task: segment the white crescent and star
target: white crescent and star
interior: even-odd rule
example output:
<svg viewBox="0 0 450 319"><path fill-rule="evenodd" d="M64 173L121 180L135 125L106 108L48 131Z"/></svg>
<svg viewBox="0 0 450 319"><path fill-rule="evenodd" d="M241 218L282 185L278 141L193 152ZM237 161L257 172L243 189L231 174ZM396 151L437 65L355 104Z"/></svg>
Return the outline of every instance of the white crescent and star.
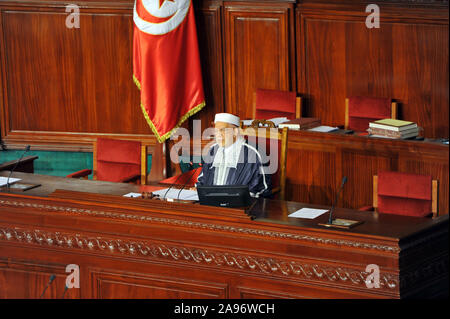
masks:
<svg viewBox="0 0 450 319"><path fill-rule="evenodd" d="M190 6L190 0L142 0L142 5L148 14L160 20L160 22L156 23L147 21L139 16L136 9L136 0L133 12L133 19L137 28L143 32L154 35L160 35L168 33L176 28L184 21Z"/></svg>

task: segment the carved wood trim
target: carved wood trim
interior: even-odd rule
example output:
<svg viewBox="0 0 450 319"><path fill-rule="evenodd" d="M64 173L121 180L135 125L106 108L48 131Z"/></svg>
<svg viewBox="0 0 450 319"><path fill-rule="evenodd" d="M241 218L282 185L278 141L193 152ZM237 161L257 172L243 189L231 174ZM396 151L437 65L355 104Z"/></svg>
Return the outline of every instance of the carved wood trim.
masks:
<svg viewBox="0 0 450 319"><path fill-rule="evenodd" d="M313 243L339 246L343 246L360 249L377 250L392 253L400 253L400 247L366 243L348 240L324 238L307 235L296 234L274 231L241 227L237 227L226 225L213 224L175 219L169 218L155 217L118 212L112 212L77 208L73 207L48 205L9 200L0 200L0 206L6 206L47 210L48 211L77 214L106 218L126 220L143 221L162 224L168 224L185 227L237 233L289 240L304 241Z"/></svg>
<svg viewBox="0 0 450 319"><path fill-rule="evenodd" d="M356 268L340 267L335 267L331 265L315 263L310 263L282 258L275 258L214 250L196 247L187 247L179 245L171 245L154 242L133 241L100 237L92 237L77 233L66 233L42 231L38 229L30 230L15 227L13 228L0 228L0 241L15 242L59 248L94 251L155 259L197 264L208 266L246 271L253 273L289 277L306 281L311 280L341 285L358 287L367 289L365 281L369 273ZM380 273L380 290L393 292L399 289L399 276L387 273Z"/></svg>

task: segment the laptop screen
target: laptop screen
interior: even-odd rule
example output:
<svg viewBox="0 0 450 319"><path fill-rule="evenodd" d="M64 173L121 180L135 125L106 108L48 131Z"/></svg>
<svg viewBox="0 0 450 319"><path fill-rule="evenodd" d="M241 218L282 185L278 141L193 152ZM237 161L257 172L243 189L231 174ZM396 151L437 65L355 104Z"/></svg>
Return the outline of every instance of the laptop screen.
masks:
<svg viewBox="0 0 450 319"><path fill-rule="evenodd" d="M197 189L200 204L203 205L215 206L224 207L245 207L250 205L250 198L249 189L248 185L217 185L213 186L198 186Z"/></svg>

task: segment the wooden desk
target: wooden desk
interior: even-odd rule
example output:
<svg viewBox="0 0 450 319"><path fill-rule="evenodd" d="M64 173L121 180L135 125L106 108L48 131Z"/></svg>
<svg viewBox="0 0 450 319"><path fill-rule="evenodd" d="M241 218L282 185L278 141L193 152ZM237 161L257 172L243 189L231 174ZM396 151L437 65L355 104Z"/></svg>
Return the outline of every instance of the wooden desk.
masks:
<svg viewBox="0 0 450 319"><path fill-rule="evenodd" d="M301 207L324 207L291 202L261 200L248 212L241 209L231 209L122 197L126 193L140 190L138 185L119 184L17 173L13 174L27 182L40 182L43 186L24 193L0 193L0 298L38 298L53 273L57 279L46 291L44 298L60 298L63 294L66 277L66 264L77 264L80 270L80 289L69 289L64 298L401 298L422 296L431 297L448 295L448 215L432 219L379 215L347 209L336 209L336 217L364 220L363 224L350 230L333 230L316 225L326 219L325 215L313 220L292 219L286 216ZM380 288L366 288L365 280L369 274L366 270L368 264L377 264L380 270ZM258 218L252 221L246 213L254 214Z"/></svg>
<svg viewBox="0 0 450 319"><path fill-rule="evenodd" d="M39 156L27 156L23 158L22 158L17 166L15 171L19 172L34 173L34 160L39 158L37 157ZM5 163L0 163L0 171L7 170L12 170L16 164L18 160L11 160L13 161L3 162Z"/></svg>

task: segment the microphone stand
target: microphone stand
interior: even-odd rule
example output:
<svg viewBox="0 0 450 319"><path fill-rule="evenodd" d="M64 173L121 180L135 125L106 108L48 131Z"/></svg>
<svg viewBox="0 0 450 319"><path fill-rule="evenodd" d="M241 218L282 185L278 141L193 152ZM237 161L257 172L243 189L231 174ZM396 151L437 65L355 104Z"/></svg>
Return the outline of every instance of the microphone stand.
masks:
<svg viewBox="0 0 450 319"><path fill-rule="evenodd" d="M50 277L49 281L43 291L41 295L40 294L40 298L42 298L47 289L52 283L56 277L56 275L52 274Z"/></svg>
<svg viewBox="0 0 450 319"><path fill-rule="evenodd" d="M19 159L16 163L12 170L11 170L9 175L7 179L6 186L7 191L9 192L10 188L10 184L9 181L12 174L17 167L20 162L24 156L30 149L30 145L28 145L25 149L25 151L24 151Z"/></svg>
<svg viewBox="0 0 450 319"><path fill-rule="evenodd" d="M339 197L341 191L347 180L347 178L345 175L342 181L341 185L339 189L334 202L330 210L328 222L328 224L332 225L333 224L332 222L333 220L332 215L334 211L334 208L337 203L337 201Z"/></svg>
<svg viewBox="0 0 450 319"><path fill-rule="evenodd" d="M162 199L165 199L167 194L174 185L176 185L177 182L183 174L180 174L176 179L174 182L175 183L172 183L165 193ZM192 162L189 163L190 167L194 166L193 165Z"/></svg>
<svg viewBox="0 0 450 319"><path fill-rule="evenodd" d="M346 219L342 219L338 218L333 220L333 213L339 197L340 193L344 186L347 181L347 177L345 175L342 180L342 182L337 194L334 202L330 210L328 221L327 223L319 223L319 225L327 227L332 227L345 229L349 229L355 226L363 223L363 221L359 221Z"/></svg>
<svg viewBox="0 0 450 319"><path fill-rule="evenodd" d="M195 174L196 173L196 169L193 168L192 171L191 175L190 175L188 180L184 183L182 187L178 193L177 198L178 201L179 199L179 197L182 191L185 187L190 182L192 178ZM193 167L193 165L190 166Z"/></svg>

